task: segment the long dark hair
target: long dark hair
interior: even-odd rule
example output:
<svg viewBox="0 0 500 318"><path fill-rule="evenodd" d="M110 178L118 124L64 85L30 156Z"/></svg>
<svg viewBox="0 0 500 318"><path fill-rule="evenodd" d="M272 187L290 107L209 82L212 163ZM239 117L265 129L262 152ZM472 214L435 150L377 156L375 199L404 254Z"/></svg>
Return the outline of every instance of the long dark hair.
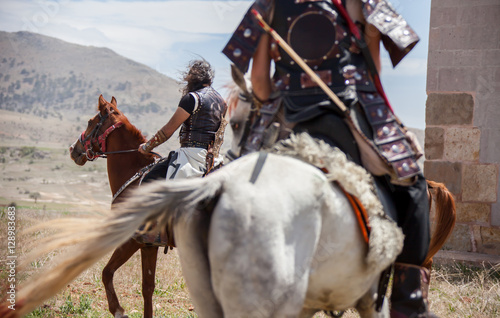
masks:
<svg viewBox="0 0 500 318"><path fill-rule="evenodd" d="M189 63L187 71L183 73L183 81L187 83L182 90L182 95L185 95L189 93L197 90L201 88L205 85L211 85L213 81L214 75L214 71L209 63L203 59L198 60L194 60Z"/></svg>

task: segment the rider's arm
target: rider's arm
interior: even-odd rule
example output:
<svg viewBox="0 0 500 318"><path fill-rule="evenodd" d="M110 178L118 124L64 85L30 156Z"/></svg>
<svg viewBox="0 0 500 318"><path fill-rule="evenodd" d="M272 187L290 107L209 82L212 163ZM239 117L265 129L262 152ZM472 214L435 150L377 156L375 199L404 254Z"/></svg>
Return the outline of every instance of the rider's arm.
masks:
<svg viewBox="0 0 500 318"><path fill-rule="evenodd" d="M365 27L365 39L374 62L378 73L380 74L381 70L380 46L381 38L381 34L372 24L367 24Z"/></svg>
<svg viewBox="0 0 500 318"><path fill-rule="evenodd" d="M253 57L252 67L251 72L251 78L253 93L259 100L264 101L268 99L272 91L272 88L270 75L271 59L268 51L270 38L268 34L264 34L261 38L258 45L257 49Z"/></svg>
<svg viewBox="0 0 500 318"><path fill-rule="evenodd" d="M175 131L179 128L182 123L188 119L190 115L187 111L180 107L178 107L176 111L169 121L147 142L140 145L138 151L144 154L150 152L154 148L169 139Z"/></svg>
<svg viewBox="0 0 500 318"><path fill-rule="evenodd" d="M362 9L362 5L361 0L346 0L346 9L350 17L353 21L364 25L364 39L367 44L377 70L380 74L381 70L380 45L381 35L378 29L372 25L367 23L363 14Z"/></svg>

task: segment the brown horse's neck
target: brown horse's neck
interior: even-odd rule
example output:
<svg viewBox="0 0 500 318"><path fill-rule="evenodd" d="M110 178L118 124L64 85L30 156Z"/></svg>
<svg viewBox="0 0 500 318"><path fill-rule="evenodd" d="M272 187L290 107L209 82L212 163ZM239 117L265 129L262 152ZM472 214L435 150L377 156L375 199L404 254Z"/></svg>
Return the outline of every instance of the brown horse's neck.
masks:
<svg viewBox="0 0 500 318"><path fill-rule="evenodd" d="M154 162L154 157L151 155L145 156L137 151L119 154L109 154L107 157L107 168L109 183L113 196L122 186L142 168ZM107 142L109 152L116 151L133 149L137 149L142 142L136 135L124 130L124 133L109 136Z"/></svg>

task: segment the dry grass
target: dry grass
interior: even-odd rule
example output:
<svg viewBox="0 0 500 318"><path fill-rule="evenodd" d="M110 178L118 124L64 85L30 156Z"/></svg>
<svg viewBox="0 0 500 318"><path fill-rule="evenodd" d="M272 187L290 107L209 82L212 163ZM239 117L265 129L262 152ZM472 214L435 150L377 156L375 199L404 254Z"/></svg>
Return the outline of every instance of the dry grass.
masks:
<svg viewBox="0 0 500 318"><path fill-rule="evenodd" d="M475 267L458 263L453 263L448 265L435 267L433 272L430 292L431 310L441 317L468 317L481 318L500 316L500 265ZM107 309L106 295L101 280L101 271L109 257L107 257L83 273L55 297L26 317L111 317ZM180 268L179 260L175 249L164 255L161 248L158 254L156 286L154 294L155 317L197 317L192 305ZM115 275L115 287L122 305L131 318L142 317L143 307L141 288L141 275L140 254L136 253ZM19 231L39 222L58 217L63 217L68 213L39 210L27 207L17 207L17 222ZM18 273L18 281L28 280L44 268L52 266L60 250L31 263L24 271ZM20 260L34 247L34 242L50 233L41 231L36 233L19 234L17 249ZM0 230L1 244L0 259L6 260L6 221L4 213L1 217ZM3 292L6 288L5 263L1 262L0 288ZM347 318L360 317L354 312L350 311L343 316ZM317 313L316 318L327 317L321 313Z"/></svg>

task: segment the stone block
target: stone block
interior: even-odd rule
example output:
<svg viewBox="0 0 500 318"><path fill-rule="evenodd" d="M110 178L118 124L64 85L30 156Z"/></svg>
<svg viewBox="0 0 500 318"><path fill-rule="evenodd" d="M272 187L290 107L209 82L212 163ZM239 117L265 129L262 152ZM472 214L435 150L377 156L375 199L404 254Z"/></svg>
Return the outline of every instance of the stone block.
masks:
<svg viewBox="0 0 500 318"><path fill-rule="evenodd" d="M446 125L471 125L473 120L474 104L474 99L471 94L463 93L452 94L442 93L432 93L428 95L426 106L426 124L439 126Z"/></svg>
<svg viewBox="0 0 500 318"><path fill-rule="evenodd" d="M481 131L477 128L473 128L451 127L446 129L444 139L444 159L450 161L478 161L479 157Z"/></svg>
<svg viewBox="0 0 500 318"><path fill-rule="evenodd" d="M431 9L430 24L433 27L448 26L453 26L457 25L457 16L460 8L454 7L448 7L446 8L435 8Z"/></svg>
<svg viewBox="0 0 500 318"><path fill-rule="evenodd" d="M427 127L425 130L425 156L427 160L436 160L443 159L444 147L444 129L440 127Z"/></svg>
<svg viewBox="0 0 500 318"><path fill-rule="evenodd" d="M434 181L444 183L450 192L452 192L456 196L461 193L462 181L462 164L459 162L437 161L425 161L424 165L425 175L427 179Z"/></svg>
<svg viewBox="0 0 500 318"><path fill-rule="evenodd" d="M482 131L484 128L500 130L500 125L498 124L500 121L500 82L497 84L485 81L487 80L482 77L478 77L478 84L476 104L476 108L474 114L474 126L481 127Z"/></svg>
<svg viewBox="0 0 500 318"><path fill-rule="evenodd" d="M434 50L431 56L429 56L428 61L428 67L433 67L437 68L442 67L449 67L454 65L455 58L456 52L448 50Z"/></svg>
<svg viewBox="0 0 500 318"><path fill-rule="evenodd" d="M483 51L482 60L481 66L500 66L500 50L496 49L498 50L485 50Z"/></svg>
<svg viewBox="0 0 500 318"><path fill-rule="evenodd" d="M500 140L500 129L489 129L483 128L481 131L481 138L480 145L481 149L480 154L480 161L484 163L500 163L500 147L498 147L498 143Z"/></svg>
<svg viewBox="0 0 500 318"><path fill-rule="evenodd" d="M481 232L482 248L479 252L487 254L500 255L500 228L486 227L481 227Z"/></svg>
<svg viewBox="0 0 500 318"><path fill-rule="evenodd" d="M462 202L476 202L493 203L497 201L497 195L498 167L495 165L471 164L465 164L463 169L462 188Z"/></svg>
<svg viewBox="0 0 500 318"><path fill-rule="evenodd" d="M482 56L484 51L475 49L470 50L459 50L453 51L453 59L452 64L453 66L462 67L471 66L476 67L480 66L482 60ZM443 66L448 66L450 62L445 62L447 63L440 65Z"/></svg>
<svg viewBox="0 0 500 318"><path fill-rule="evenodd" d="M440 50L446 50L475 49L466 41L469 41L471 37L471 25L459 25L455 26L444 26L439 28L440 30L439 37L441 41L440 46Z"/></svg>
<svg viewBox="0 0 500 318"><path fill-rule="evenodd" d="M477 78L478 74L477 70L473 67L454 67L452 68L441 68L438 73L438 88L440 91L463 92L468 92L475 91L477 84Z"/></svg>
<svg viewBox="0 0 500 318"><path fill-rule="evenodd" d="M445 250L452 250L457 251L472 252L471 235L469 225L461 224L456 224L452 233L451 233L450 237L444 245L443 248Z"/></svg>
<svg viewBox="0 0 500 318"><path fill-rule="evenodd" d="M432 67L428 65L427 74L426 91L427 89L428 95L430 92L434 92L438 91L438 81L437 83L438 75L438 70L440 70L436 67ZM431 58L430 55L429 58Z"/></svg>
<svg viewBox="0 0 500 318"><path fill-rule="evenodd" d="M468 203L456 202L457 222L462 223L472 223L476 224L480 223L484 226L485 225L489 225L490 221L491 205L484 203Z"/></svg>
<svg viewBox="0 0 500 318"><path fill-rule="evenodd" d="M483 2L481 5L477 5L477 2L478 1L471 1L471 4L476 4L471 6L459 8L457 16L460 23L467 24L482 26L486 28L491 27L495 28L496 21L498 21L498 16L500 16L500 3L494 3L488 4ZM440 10L445 10L444 8Z"/></svg>
<svg viewBox="0 0 500 318"><path fill-rule="evenodd" d="M462 48L467 49L472 49L480 47L482 50L493 49L497 49L498 42L500 39L498 39L498 24L492 25L485 25L478 23L473 25L468 25L469 29L468 37L466 41L462 46L457 48L458 49Z"/></svg>
<svg viewBox="0 0 500 318"><path fill-rule="evenodd" d="M496 203L492 204L491 209L491 225L493 226L500 227L500 202L497 201ZM497 197L500 197L500 193L497 193Z"/></svg>

